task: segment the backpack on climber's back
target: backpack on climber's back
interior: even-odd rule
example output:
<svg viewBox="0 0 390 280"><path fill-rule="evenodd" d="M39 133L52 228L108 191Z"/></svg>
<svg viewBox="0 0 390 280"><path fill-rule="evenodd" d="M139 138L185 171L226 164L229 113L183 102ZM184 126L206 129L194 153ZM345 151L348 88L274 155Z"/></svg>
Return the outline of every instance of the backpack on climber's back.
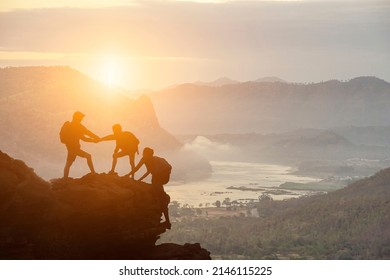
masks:
<svg viewBox="0 0 390 280"><path fill-rule="evenodd" d="M138 138L132 133L128 131L124 131L126 132L123 132L124 136L124 141L127 143L124 145L129 146L130 150L131 150L135 152L138 154L139 152L138 150L138 146L140 142Z"/></svg>
<svg viewBox="0 0 390 280"><path fill-rule="evenodd" d="M172 167L164 158L159 158L161 157L154 156L153 159L153 168L152 173L153 179L155 179L157 183L163 184L167 184L169 181L171 173Z"/></svg>
<svg viewBox="0 0 390 280"><path fill-rule="evenodd" d="M59 134L61 143L66 144L68 144L72 136L72 130L70 121L66 121L62 126Z"/></svg>

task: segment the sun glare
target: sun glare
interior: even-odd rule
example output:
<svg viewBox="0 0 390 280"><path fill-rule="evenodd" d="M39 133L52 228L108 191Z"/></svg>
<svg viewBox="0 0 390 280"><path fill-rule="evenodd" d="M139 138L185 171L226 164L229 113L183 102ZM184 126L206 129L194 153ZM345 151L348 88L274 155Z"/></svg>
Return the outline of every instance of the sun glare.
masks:
<svg viewBox="0 0 390 280"><path fill-rule="evenodd" d="M109 58L104 61L101 71L100 79L103 83L109 86L117 86L120 84L122 76L122 70L120 65L118 61L114 58Z"/></svg>

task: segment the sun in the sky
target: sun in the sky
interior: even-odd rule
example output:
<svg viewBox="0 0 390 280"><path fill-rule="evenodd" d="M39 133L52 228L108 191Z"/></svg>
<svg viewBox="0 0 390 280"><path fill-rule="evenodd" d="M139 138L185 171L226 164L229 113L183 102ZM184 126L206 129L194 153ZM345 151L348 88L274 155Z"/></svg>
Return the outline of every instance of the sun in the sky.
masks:
<svg viewBox="0 0 390 280"><path fill-rule="evenodd" d="M109 86L116 86L120 85L122 78L123 72L120 63L119 59L113 56L107 56L103 61L100 72L100 80L105 84Z"/></svg>

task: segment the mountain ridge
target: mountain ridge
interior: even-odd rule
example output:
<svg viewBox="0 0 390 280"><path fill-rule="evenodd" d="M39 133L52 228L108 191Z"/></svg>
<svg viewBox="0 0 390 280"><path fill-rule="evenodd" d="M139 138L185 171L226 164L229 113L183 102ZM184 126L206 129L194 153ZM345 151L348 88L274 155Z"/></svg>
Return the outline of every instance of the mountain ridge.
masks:
<svg viewBox="0 0 390 280"><path fill-rule="evenodd" d="M197 81L193 83L186 83L189 84L193 84L201 86L219 87L224 86L239 84L251 82L256 83L288 83L288 82L282 79L275 76L269 76L265 77L262 77L255 80L245 82L237 81L239 80L234 80L228 77L221 77L213 81L209 82ZM173 88L181 85L174 85L168 88Z"/></svg>
<svg viewBox="0 0 390 280"><path fill-rule="evenodd" d="M200 81L194 82L194 84L199 85L209 86L216 87L224 86L234 84L241 83L238 81L234 80L227 77L222 77L210 82L204 82Z"/></svg>
<svg viewBox="0 0 390 280"><path fill-rule="evenodd" d="M253 81L256 82L273 82L288 83L288 82L278 77L274 76L268 76L266 77L262 77L255 80Z"/></svg>
<svg viewBox="0 0 390 280"><path fill-rule="evenodd" d="M176 134L201 133L209 134L222 133L246 133L257 132L262 133L283 132L291 130L306 128L313 128L328 129L333 127L353 125L357 126L386 125L390 120L387 109L390 105L390 83L375 77L359 77L346 81L331 80L324 82L305 84L283 83L262 83L248 82L220 87L210 87L191 84L184 84L171 89L159 91L150 94L162 124ZM180 119L174 118L174 115L181 115ZM207 120L203 116L207 116Z"/></svg>

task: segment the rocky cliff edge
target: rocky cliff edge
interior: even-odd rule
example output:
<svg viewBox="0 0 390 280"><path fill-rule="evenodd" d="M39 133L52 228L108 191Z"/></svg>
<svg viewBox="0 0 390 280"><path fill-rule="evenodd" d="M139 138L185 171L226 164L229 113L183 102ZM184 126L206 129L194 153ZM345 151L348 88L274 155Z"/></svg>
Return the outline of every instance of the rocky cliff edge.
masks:
<svg viewBox="0 0 390 280"><path fill-rule="evenodd" d="M160 221L161 213L151 185L115 175L99 174L94 175L90 174L81 178L65 180L58 179L47 182L36 175L33 170L21 161L13 159L0 151L0 259L210 259L210 253L198 244L165 244L155 245L160 235L166 231L164 224Z"/></svg>

